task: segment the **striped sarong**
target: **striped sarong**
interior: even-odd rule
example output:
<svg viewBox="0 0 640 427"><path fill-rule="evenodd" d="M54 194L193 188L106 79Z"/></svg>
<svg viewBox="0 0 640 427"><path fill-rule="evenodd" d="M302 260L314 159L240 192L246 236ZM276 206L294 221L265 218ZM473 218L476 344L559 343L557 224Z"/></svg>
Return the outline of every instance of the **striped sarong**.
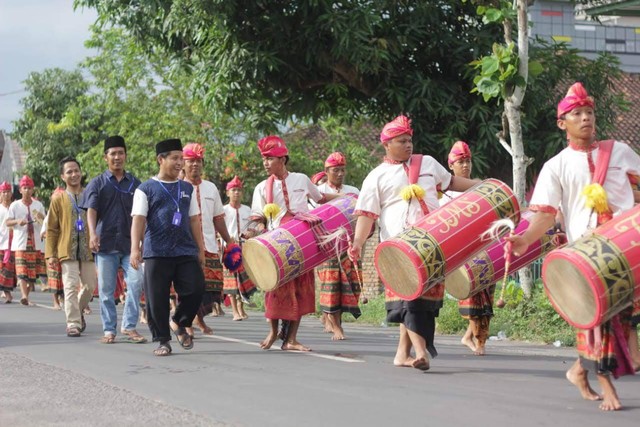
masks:
<svg viewBox="0 0 640 427"><path fill-rule="evenodd" d="M361 291L360 281L357 272L347 254L343 253L339 262L337 257L327 261L317 268L317 273L321 282L319 302L321 310L326 313L347 312L352 314L356 319L361 315L361 311L359 307L359 299Z"/></svg>

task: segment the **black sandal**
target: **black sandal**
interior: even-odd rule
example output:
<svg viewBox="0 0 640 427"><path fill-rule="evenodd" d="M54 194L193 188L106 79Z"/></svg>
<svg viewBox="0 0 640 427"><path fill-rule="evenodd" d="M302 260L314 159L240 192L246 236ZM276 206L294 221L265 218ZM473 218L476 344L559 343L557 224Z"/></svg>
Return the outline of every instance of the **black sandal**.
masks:
<svg viewBox="0 0 640 427"><path fill-rule="evenodd" d="M192 349L193 347L193 343L192 338L186 331L184 327L178 327L178 329L172 331L175 335L178 342L183 349L188 350Z"/></svg>
<svg viewBox="0 0 640 427"><path fill-rule="evenodd" d="M169 343L167 342L165 343L161 343L153 352L155 356L163 357L164 356L168 356L172 353L172 349Z"/></svg>

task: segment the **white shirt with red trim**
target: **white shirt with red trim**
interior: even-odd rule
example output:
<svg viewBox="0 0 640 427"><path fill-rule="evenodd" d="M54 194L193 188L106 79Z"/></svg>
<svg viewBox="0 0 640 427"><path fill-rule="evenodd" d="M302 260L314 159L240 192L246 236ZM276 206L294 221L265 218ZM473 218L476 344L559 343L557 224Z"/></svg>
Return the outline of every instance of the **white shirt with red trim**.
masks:
<svg viewBox="0 0 640 427"><path fill-rule="evenodd" d="M336 189L327 182L324 183L317 186L320 191L325 194L335 194L339 193L344 194L354 194L358 195L360 193L359 189L353 186L347 185L342 185L341 189Z"/></svg>
<svg viewBox="0 0 640 427"><path fill-rule="evenodd" d="M238 231L239 228L241 234L247 230L247 226L250 221L251 213L251 209L247 205L241 204L237 210L229 204L225 204L223 208L224 209L226 226L231 237L233 238L238 242L240 238Z"/></svg>
<svg viewBox="0 0 640 427"><path fill-rule="evenodd" d="M318 203L324 196L305 174L300 173L288 172L285 181L289 203L289 210L294 214L308 212L308 198ZM279 226L281 220L286 213L286 206L282 183L280 179L275 179L273 185L273 202L280 207L280 211L276 218L274 218L272 225L274 228ZM254 190L251 211L252 216L260 216L264 217L263 208L267 203L265 187L266 187L266 179L257 185Z"/></svg>
<svg viewBox="0 0 640 427"><path fill-rule="evenodd" d="M365 215L377 219L380 229L380 240L384 241L398 234L423 216L422 210L419 203L414 199L409 203L402 199L400 192L409 185L409 180L402 163L395 164L383 162L368 174L364 181L355 209L355 215ZM431 156L423 156L417 184L425 190L425 195L423 199L430 211L436 210L439 206L436 187L440 186L444 192L449 187L451 180L451 174ZM410 168L410 159L407 164Z"/></svg>
<svg viewBox="0 0 640 427"><path fill-rule="evenodd" d="M0 205L0 250L10 250L9 246L9 242L10 230L5 224L8 214L8 208L1 204Z"/></svg>
<svg viewBox="0 0 640 427"><path fill-rule="evenodd" d="M588 158L589 153L568 147L545 163L537 180L530 204L529 209L535 212L540 211L555 214L559 208L564 216L568 241L572 242L583 236L588 229L595 228L597 224L597 214L585 206L585 197L582 193L585 187L592 183L592 177L589 169ZM606 192L609 206L614 216L632 208L634 204L633 194L627 174L637 175L640 171L640 156L631 149L627 144L616 141L613 147L605 181L603 186ZM596 147L592 152L594 164L597 168L597 160L600 149Z"/></svg>
<svg viewBox="0 0 640 427"><path fill-rule="evenodd" d="M218 253L218 243L216 237L216 232L213 221L214 219L219 217L224 218L225 213L219 192L215 184L207 180L203 180L198 186L194 186L193 194L196 195L197 187L199 187L200 207L202 218L202 227L204 238L205 251L212 253Z"/></svg>
<svg viewBox="0 0 640 427"><path fill-rule="evenodd" d="M33 222L34 234L34 250L43 252L44 248L44 243L41 237L42 224L34 219L36 211L41 214L43 218L46 216L46 211L43 205L40 201L33 199L31 204L28 208L20 199L11 203L5 221L8 219L26 219L30 211ZM15 224L14 229L13 238L11 248L12 251L26 251L28 235L28 224L22 225Z"/></svg>

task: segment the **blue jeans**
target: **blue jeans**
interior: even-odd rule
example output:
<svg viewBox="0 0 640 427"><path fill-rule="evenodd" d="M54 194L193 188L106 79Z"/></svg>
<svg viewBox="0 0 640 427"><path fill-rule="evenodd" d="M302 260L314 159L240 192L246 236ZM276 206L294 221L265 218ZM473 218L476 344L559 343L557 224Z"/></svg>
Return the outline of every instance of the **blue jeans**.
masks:
<svg viewBox="0 0 640 427"><path fill-rule="evenodd" d="M117 314L114 296L116 285L118 268L122 266L124 273L124 277L127 287L127 291L122 322L122 329L127 330L132 330L136 328L139 316L139 304L141 296L143 279L142 269L135 270L130 264L130 255L119 252L107 254L96 254L96 262L98 273L98 281L100 304L100 313L103 326L103 330L105 334L109 333L116 334L117 320Z"/></svg>

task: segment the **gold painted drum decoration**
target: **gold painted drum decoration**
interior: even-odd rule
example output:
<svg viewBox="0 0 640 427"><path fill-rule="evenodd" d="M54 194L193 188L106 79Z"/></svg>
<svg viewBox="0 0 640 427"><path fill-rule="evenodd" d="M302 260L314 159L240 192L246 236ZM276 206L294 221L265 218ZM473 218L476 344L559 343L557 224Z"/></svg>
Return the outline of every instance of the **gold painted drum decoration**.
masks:
<svg viewBox="0 0 640 427"><path fill-rule="evenodd" d="M588 236L583 237L561 249L557 249L549 253L543 263L542 273L545 291L556 311L572 326L582 329L590 329L608 320L625 308L631 306L634 300L640 298L640 204L636 207L598 227Z"/></svg>
<svg viewBox="0 0 640 427"><path fill-rule="evenodd" d="M389 290L403 299L413 300L435 285L443 281L445 275L459 267L468 259L469 255L475 253L489 245L491 241L482 239L481 234L487 230L495 220L509 218L517 224L520 219L520 210L515 195L507 185L497 179L487 179L438 209L428 214L411 227L379 245L375 254L375 264L379 275L385 285Z"/></svg>
<svg viewBox="0 0 640 427"><path fill-rule="evenodd" d="M477 253L461 267L445 277L445 287L448 293L458 299L466 299L486 289L500 280L504 277L505 268L504 247L505 243L503 238ZM509 272L514 272L529 265L554 249L558 247L558 240L552 228L543 237L529 246L526 253L512 259ZM526 210L522 215L522 219L513 232L517 235L522 235L529 226L529 220L534 214Z"/></svg>
<svg viewBox="0 0 640 427"><path fill-rule="evenodd" d="M243 265L251 280L263 291L270 291L314 268L326 261L336 256L336 249L341 253L346 252L348 245L347 236L343 234L325 246L319 245L317 239L318 234L307 219L314 217L318 219L324 232L332 233L341 229L353 239L356 218L353 214L358 196L349 194L324 204L308 213L293 218L273 230L256 237L247 240L243 245Z"/></svg>

